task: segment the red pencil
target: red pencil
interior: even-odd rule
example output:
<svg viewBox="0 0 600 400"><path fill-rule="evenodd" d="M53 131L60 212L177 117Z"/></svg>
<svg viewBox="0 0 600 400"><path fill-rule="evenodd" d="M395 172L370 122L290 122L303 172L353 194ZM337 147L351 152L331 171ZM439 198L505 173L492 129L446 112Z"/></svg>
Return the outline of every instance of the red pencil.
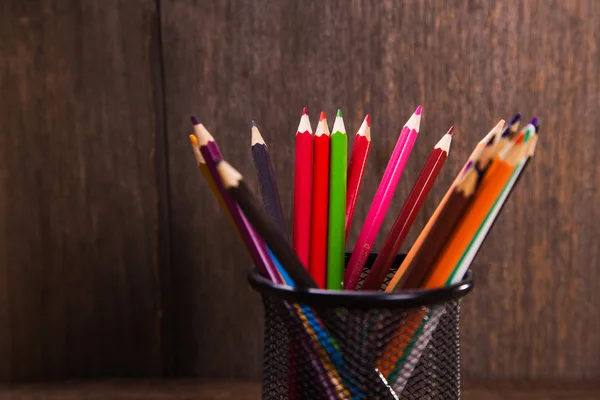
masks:
<svg viewBox="0 0 600 400"><path fill-rule="evenodd" d="M379 290L416 217L447 158L452 138L453 128L452 126L434 147L429 156L424 167L405 202L398 216L363 285L361 290Z"/></svg>
<svg viewBox="0 0 600 400"><path fill-rule="evenodd" d="M312 189L312 153L313 137L306 106L303 111L296 135L295 162L294 189L293 234L293 248L302 264L308 269L309 265L310 247L310 236Z"/></svg>
<svg viewBox="0 0 600 400"><path fill-rule="evenodd" d="M321 112L320 119L314 135L312 205L311 222L310 257L309 272L320 288L326 288L327 243L328 229L329 181L330 143L330 134L325 113Z"/></svg>
<svg viewBox="0 0 600 400"><path fill-rule="evenodd" d="M346 241L353 217L355 206L360 189L365 167L367 160L371 143L370 126L370 116L366 115L363 122L356 135L354 141L348 166L347 181L346 217L345 226L345 235Z"/></svg>

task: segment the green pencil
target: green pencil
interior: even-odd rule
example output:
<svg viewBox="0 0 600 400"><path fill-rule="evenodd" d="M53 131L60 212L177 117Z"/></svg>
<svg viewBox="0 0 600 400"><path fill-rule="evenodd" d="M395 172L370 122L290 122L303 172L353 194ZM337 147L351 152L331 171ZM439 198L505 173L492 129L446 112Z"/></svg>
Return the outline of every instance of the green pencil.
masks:
<svg viewBox="0 0 600 400"><path fill-rule="evenodd" d="M327 289L334 290L343 290L343 283L345 260L345 227L347 171L347 137L341 110L338 110L330 138L331 151L330 158L329 210L327 260Z"/></svg>

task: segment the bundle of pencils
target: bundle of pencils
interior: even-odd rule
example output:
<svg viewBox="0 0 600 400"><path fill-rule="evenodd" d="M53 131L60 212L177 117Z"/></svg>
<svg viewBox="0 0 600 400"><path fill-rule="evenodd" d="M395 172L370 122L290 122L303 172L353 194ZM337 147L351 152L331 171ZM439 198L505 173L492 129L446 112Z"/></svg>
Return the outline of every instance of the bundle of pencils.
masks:
<svg viewBox="0 0 600 400"><path fill-rule="evenodd" d="M300 288L317 288L337 290L381 291L388 274L394 273L384 292L421 288L428 289L452 285L462 280L504 205L534 154L540 127L536 116L519 131L520 114L515 115L507 125L502 119L478 143L400 265L392 265L448 156L454 128L450 127L433 148L371 267L366 264L419 133L423 109L419 105L402 128L347 264L345 260L347 240L371 147L371 117L367 114L356 133L348 161L348 138L342 112L338 110L330 132L325 112L321 112L314 136L307 108L303 110L295 137L294 200L291 242L288 237L273 167L266 142L254 120L251 126L251 149L261 194L260 199L252 193L241 174L224 160L214 138L196 118L192 117L194 132L190 139L198 166L248 251L259 272L274 282ZM321 382L324 392L335 393L341 387L352 392L352 382L346 382L340 374L344 367L337 347L328 339L327 327L309 307L291 307L290 312L306 329L306 343L299 344L302 349L310 348L309 341L316 340L313 356L314 367L328 377ZM422 325L436 326L440 311L432 309L427 312L415 312L412 316L414 329L403 329L387 346L377 368L384 378L401 386L411 367L403 362L407 354L420 350L429 338L417 333ZM389 364L389 356L402 354Z"/></svg>

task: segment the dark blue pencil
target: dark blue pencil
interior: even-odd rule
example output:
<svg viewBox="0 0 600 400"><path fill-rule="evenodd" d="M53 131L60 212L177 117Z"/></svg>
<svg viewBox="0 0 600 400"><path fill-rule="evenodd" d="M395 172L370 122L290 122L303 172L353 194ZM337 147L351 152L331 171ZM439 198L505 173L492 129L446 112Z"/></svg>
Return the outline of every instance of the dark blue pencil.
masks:
<svg viewBox="0 0 600 400"><path fill-rule="evenodd" d="M270 218L277 224L283 235L287 237L281 203L273 167L267 146L255 122L252 120L252 131L251 150L261 194L265 209Z"/></svg>

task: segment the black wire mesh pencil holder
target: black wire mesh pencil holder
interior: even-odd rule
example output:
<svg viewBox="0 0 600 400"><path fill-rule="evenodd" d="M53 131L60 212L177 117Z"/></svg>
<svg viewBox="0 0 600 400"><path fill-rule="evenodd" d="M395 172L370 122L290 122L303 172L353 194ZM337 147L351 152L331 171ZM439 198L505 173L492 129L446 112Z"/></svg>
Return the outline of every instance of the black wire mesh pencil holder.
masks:
<svg viewBox="0 0 600 400"><path fill-rule="evenodd" d="M460 283L435 290L416 290L390 293L311 290L300 290L276 284L252 271L249 276L249 283L262 295L265 318L262 384L263 400L368 399L460 399L460 346L459 327L460 299L471 290L473 285L470 274ZM367 271L377 254L371 254L367 263ZM382 287L384 289L394 273L390 273ZM403 256L399 256L394 266L400 263Z"/></svg>

